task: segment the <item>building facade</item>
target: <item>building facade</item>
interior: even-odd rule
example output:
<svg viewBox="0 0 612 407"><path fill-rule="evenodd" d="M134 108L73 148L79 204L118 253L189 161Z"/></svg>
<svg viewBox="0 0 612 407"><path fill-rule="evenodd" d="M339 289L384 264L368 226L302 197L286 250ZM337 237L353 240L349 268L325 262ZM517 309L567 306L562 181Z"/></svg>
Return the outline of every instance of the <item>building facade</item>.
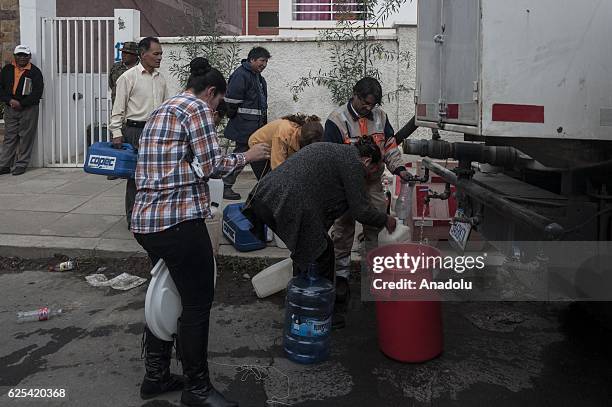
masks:
<svg viewBox="0 0 612 407"><path fill-rule="evenodd" d="M242 35L278 35L291 37L298 36L316 36L321 29L332 29L336 26L339 19L353 17L357 20L362 18L363 0L242 0L242 10L243 20ZM381 30L390 30L395 24L416 25L416 14L417 0L406 0L404 5L395 13L389 16L381 26Z"/></svg>
<svg viewBox="0 0 612 407"><path fill-rule="evenodd" d="M159 37L193 35L194 31L200 31L198 19L203 18L212 18L218 21L217 28L222 34L231 35L237 35L241 34L242 16L240 9L240 0L226 0L222 1L210 0L135 0L131 1L119 0L91 1L75 0L57 0L57 17L89 17L112 16L115 9L138 9L141 15L140 31L142 36L154 36ZM210 12L212 7L215 7L214 12Z"/></svg>
<svg viewBox="0 0 612 407"><path fill-rule="evenodd" d="M279 35L279 3L284 0L242 0L242 12L243 18L242 31L242 35Z"/></svg>

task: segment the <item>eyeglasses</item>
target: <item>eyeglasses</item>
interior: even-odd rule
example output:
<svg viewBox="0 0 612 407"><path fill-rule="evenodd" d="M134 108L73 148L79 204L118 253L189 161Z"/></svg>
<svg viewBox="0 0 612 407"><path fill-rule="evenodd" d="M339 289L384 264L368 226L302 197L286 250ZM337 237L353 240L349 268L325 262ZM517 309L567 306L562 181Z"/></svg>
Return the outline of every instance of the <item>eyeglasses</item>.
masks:
<svg viewBox="0 0 612 407"><path fill-rule="evenodd" d="M371 103L369 102L364 98L358 95L358 98L363 106L366 107L368 107L372 109L380 105L378 104L380 103Z"/></svg>

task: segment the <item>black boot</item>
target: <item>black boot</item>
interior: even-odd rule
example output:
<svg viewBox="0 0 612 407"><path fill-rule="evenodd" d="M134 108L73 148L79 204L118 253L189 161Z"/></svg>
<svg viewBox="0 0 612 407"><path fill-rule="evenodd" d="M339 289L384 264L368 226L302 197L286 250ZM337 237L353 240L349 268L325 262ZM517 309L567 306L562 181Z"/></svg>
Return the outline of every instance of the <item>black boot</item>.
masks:
<svg viewBox="0 0 612 407"><path fill-rule="evenodd" d="M241 195L233 190L231 186L225 186L224 189L223 198L229 200L239 200L241 199Z"/></svg>
<svg viewBox="0 0 612 407"><path fill-rule="evenodd" d="M170 373L170 365L173 342L167 342L158 338L145 326L144 341L145 367L146 371L140 390L140 395L142 399L148 399L159 395L163 393L180 390L184 388L184 378Z"/></svg>
<svg viewBox="0 0 612 407"><path fill-rule="evenodd" d="M348 308L348 304L350 300L350 287L347 278L340 276L336 276L335 289L336 294L335 303L337 305L345 306L345 308Z"/></svg>
<svg viewBox="0 0 612 407"><path fill-rule="evenodd" d="M209 313L201 313L198 322L188 325L179 320L178 331L178 342L180 355L184 373L187 377L187 383L181 395L181 403L191 407L238 407L237 403L228 400L214 388L210 380L207 361Z"/></svg>
<svg viewBox="0 0 612 407"><path fill-rule="evenodd" d="M336 293L334 311L332 318L332 329L336 330L344 328L346 325L346 314L348 310L348 306L350 301L350 288L347 277L336 276L335 287Z"/></svg>

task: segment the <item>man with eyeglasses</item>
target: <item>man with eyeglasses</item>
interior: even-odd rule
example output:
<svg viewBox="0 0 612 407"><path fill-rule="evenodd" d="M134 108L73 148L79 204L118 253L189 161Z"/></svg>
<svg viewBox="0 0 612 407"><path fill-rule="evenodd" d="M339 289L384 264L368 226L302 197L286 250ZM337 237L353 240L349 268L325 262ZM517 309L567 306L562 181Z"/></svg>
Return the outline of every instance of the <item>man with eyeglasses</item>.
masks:
<svg viewBox="0 0 612 407"><path fill-rule="evenodd" d="M324 141L345 144L355 144L365 137L371 137L382 153L382 160L374 171L370 173L366 179L366 194L370 205L381 211L385 211L386 205L382 184L382 177L384 170L384 164L394 174L404 177L409 176L404 164L394 136L394 131L385 112L380 107L382 96L382 87L377 79L370 77L364 77L353 86L353 95L346 105L341 106L330 114L325 125ZM354 239L355 227L355 220L350 213L346 213L335 221L332 230L332 238L335 250L336 284L336 305L339 310L346 306L350 297L350 292L348 282L350 274L350 257ZM377 246L380 227L363 225L366 252Z"/></svg>

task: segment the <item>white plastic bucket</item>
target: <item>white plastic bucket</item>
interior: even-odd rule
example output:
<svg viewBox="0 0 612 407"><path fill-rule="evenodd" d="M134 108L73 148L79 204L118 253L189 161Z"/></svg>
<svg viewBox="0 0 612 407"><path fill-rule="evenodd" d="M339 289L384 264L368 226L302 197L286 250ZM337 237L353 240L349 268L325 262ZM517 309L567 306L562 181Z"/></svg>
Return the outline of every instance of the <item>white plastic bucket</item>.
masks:
<svg viewBox="0 0 612 407"><path fill-rule="evenodd" d="M182 310L182 306L180 296L164 262L161 258L151 271L152 277L148 287L145 299L145 316L146 324L154 335L158 338L167 341L173 341L173 335L177 333L177 322ZM214 263L214 284L216 287L217 271L216 260Z"/></svg>
<svg viewBox="0 0 612 407"><path fill-rule="evenodd" d="M292 260L289 258L268 267L257 274L251 280L256 293L259 298L264 298L285 289L293 276L293 269Z"/></svg>

